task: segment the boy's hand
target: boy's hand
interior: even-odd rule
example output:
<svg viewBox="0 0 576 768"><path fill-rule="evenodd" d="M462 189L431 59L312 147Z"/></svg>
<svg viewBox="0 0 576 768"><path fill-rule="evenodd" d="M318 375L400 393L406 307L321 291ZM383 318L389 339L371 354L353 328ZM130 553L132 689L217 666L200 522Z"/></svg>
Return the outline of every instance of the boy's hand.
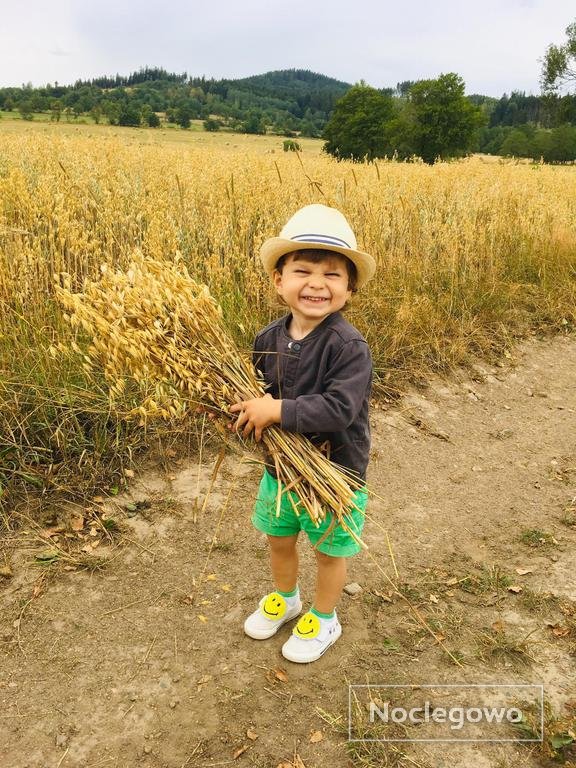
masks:
<svg viewBox="0 0 576 768"><path fill-rule="evenodd" d="M245 438L254 430L254 437L257 442L261 440L263 429L273 424L281 422L281 400L272 398L271 394L267 394L262 397L240 402L231 406L230 413L240 413L233 429L237 431L244 427L242 433Z"/></svg>

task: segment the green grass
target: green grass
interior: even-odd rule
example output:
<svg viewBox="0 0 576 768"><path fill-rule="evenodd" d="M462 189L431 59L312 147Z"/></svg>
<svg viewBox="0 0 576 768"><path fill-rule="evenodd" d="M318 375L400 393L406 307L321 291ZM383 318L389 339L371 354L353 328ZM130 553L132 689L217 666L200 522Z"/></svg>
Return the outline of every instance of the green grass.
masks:
<svg viewBox="0 0 576 768"><path fill-rule="evenodd" d="M501 571L497 565L492 567L484 568L477 573L468 575L459 581L457 585L462 591L477 595L496 592L497 593L505 591L512 583L511 577Z"/></svg>
<svg viewBox="0 0 576 768"><path fill-rule="evenodd" d="M576 504L570 504L563 512L560 518L560 522L567 527L576 527Z"/></svg>
<svg viewBox="0 0 576 768"><path fill-rule="evenodd" d="M540 614L544 613L555 612L558 610L560 599L558 596L550 592L536 592L525 587L519 595L519 600L521 605L531 612Z"/></svg>
<svg viewBox="0 0 576 768"><path fill-rule="evenodd" d="M538 529L527 529L521 533L520 538L521 542L531 547L547 549L558 545L552 534Z"/></svg>
<svg viewBox="0 0 576 768"><path fill-rule="evenodd" d="M478 652L480 657L485 663L494 662L511 665L516 668L530 666L534 660L532 646L529 642L530 633L522 638L513 637L503 630L488 629L480 633L478 640Z"/></svg>
<svg viewBox="0 0 576 768"><path fill-rule="evenodd" d="M548 768L554 765L575 765L576 757L576 714L574 708L568 702L565 712L559 713L555 711L547 697L545 696L543 718L544 726L542 735L542 713L539 706L532 703L521 703L520 707L524 717L517 727L520 738L529 739L537 739L543 736L543 740L537 747L543 768ZM526 748L533 752L534 746L526 743Z"/></svg>

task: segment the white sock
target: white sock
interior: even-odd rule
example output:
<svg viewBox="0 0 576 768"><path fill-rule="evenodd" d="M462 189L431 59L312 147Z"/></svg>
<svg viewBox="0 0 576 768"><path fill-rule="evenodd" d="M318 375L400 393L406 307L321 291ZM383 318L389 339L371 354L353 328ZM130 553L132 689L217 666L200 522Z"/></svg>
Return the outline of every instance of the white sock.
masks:
<svg viewBox="0 0 576 768"><path fill-rule="evenodd" d="M291 608L296 605L300 602L300 596L298 584L295 589L295 594L291 596L285 596L281 594L283 593L277 592L285 599L287 606Z"/></svg>

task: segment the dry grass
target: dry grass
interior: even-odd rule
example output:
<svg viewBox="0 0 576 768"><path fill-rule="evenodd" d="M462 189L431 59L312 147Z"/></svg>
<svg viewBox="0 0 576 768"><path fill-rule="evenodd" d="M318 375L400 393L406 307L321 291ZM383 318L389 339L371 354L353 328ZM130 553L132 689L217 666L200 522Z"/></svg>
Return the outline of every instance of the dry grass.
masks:
<svg viewBox="0 0 576 768"><path fill-rule="evenodd" d="M268 281L255 256L263 239L276 233L298 206L320 201L341 208L358 234L361 246L376 256L378 275L354 301L349 316L371 344L380 392L395 393L407 382L465 362L471 354L496 355L529 328L572 328L576 317L575 168L485 163L479 159L433 166L392 163L365 166L340 163L312 152L263 154L256 141L236 148L221 143L165 144L148 133L91 131L77 136L33 128L4 135L0 160L0 480L5 502L11 489L70 486L79 469L90 478L103 478L118 467L120 459L151 439L122 418L148 394L134 387L110 405L106 380L91 381L75 357L51 359L48 348L75 340L84 352L87 341L68 326L54 300L54 275L66 273L73 291L100 274L101 264L126 270L136 249L149 259L171 262L179 258L196 281L207 284L220 304L235 342L247 349L256 330L277 315Z"/></svg>

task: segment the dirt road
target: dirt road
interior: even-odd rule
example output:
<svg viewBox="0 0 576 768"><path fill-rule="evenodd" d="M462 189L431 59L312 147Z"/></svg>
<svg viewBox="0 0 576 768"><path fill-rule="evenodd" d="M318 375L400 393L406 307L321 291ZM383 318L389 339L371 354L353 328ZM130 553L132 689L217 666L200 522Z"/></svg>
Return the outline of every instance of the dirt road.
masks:
<svg viewBox="0 0 576 768"><path fill-rule="evenodd" d="M363 588L356 596L345 596L338 611L345 631L340 641L316 665L300 666L284 661L279 651L291 628L285 626L274 640L258 643L242 635L242 620L269 587L265 541L247 522L259 475L258 467L228 455L204 511L202 507L214 461L208 444L202 466L183 456L167 456L164 465L137 472L129 496L86 504L70 526L69 510L62 510L44 525L45 543L40 543L31 524L2 541L4 577L0 578L0 765L10 768L176 768L229 765L267 767L413 766L499 768L547 765L539 743L348 743L348 684L543 684L547 708L547 736L567 730L576 711L576 338L559 337L525 342L501 368L479 363L474 372L432 382L427 390L409 393L392 407L372 410L373 450L368 482L374 494L364 537L370 550L351 561L349 579ZM76 543L108 561L103 570L87 571L58 556L58 548ZM314 586L311 554L303 540L301 590L309 601ZM41 567L35 557L51 555L56 565ZM412 611L395 589L411 600Z"/></svg>

